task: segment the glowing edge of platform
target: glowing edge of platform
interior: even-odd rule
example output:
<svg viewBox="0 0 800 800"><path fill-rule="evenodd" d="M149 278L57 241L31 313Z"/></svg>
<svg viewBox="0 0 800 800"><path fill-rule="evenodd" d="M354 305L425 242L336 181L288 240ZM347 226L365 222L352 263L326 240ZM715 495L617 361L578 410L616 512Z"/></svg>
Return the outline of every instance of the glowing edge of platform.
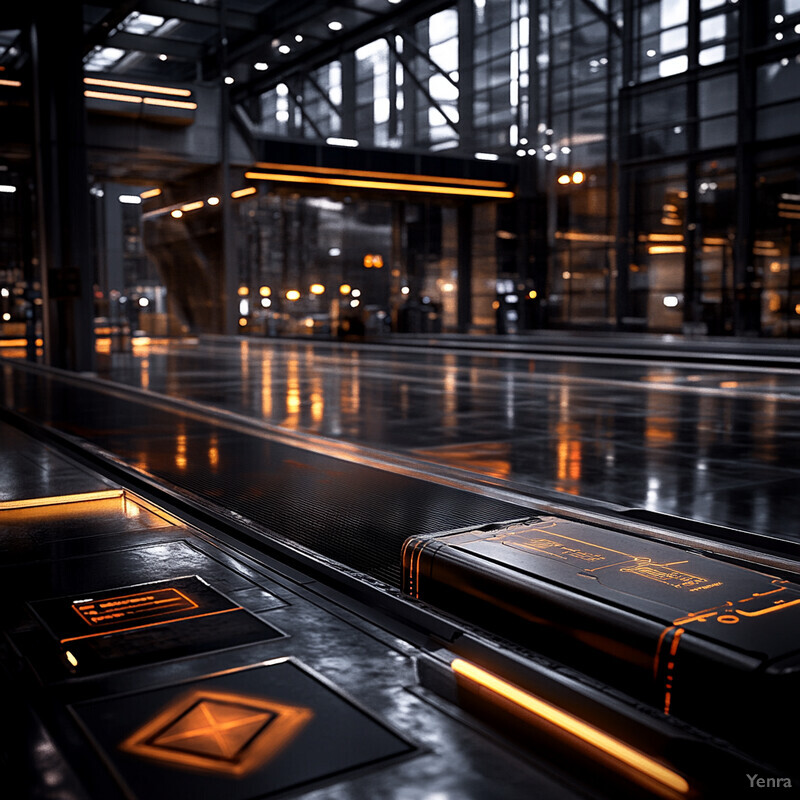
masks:
<svg viewBox="0 0 800 800"><path fill-rule="evenodd" d="M449 665L456 674L501 697L570 734L596 749L671 790L683 794L688 793L690 787L685 778L650 757L608 734L487 671L458 657Z"/></svg>
<svg viewBox="0 0 800 800"><path fill-rule="evenodd" d="M124 489L110 489L91 492L32 498L17 500L0 501L0 511L6 510L27 509L71 503L84 502L120 498L124 496Z"/></svg>

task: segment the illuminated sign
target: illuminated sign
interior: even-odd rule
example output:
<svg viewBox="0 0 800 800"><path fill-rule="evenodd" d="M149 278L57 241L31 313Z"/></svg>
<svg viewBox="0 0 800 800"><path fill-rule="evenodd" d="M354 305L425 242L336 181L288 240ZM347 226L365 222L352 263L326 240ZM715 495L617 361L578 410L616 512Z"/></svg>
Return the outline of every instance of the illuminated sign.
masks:
<svg viewBox="0 0 800 800"><path fill-rule="evenodd" d="M198 576L185 576L162 581L83 594L79 597L62 597L33 601L29 605L56 642L59 659L72 672L87 674L111 667L136 664L278 638L282 633L212 587Z"/></svg>
<svg viewBox="0 0 800 800"><path fill-rule="evenodd" d="M203 689L193 691L170 704L120 745L124 751L182 767L201 769L234 776L244 775L262 766L287 745L314 716L310 709L256 697Z"/></svg>
<svg viewBox="0 0 800 800"><path fill-rule="evenodd" d="M113 597L102 600L80 600L73 602L72 607L83 621L92 628L101 628L110 624L121 630L128 625L138 626L142 620L165 615L178 614L198 608L198 604L178 589L171 587L136 594Z"/></svg>

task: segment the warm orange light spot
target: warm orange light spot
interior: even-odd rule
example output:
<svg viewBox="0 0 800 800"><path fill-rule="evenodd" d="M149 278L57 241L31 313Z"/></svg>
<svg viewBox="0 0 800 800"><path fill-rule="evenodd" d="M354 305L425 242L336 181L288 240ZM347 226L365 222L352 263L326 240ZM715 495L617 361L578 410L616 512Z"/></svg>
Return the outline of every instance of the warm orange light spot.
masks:
<svg viewBox="0 0 800 800"><path fill-rule="evenodd" d="M260 162L255 165L263 169L287 170L320 174L354 176L384 179L396 179L417 180L422 179L431 183L443 183L467 186L505 188L507 184L500 181L460 178L449 178L427 175L356 170L338 168L288 164L266 163Z"/></svg>
<svg viewBox="0 0 800 800"><path fill-rule="evenodd" d="M536 290L532 290L528 293L528 297L531 299L535 299L538 295Z"/></svg>
<svg viewBox="0 0 800 800"><path fill-rule="evenodd" d="M513 703L520 708L557 727L663 786L680 793L688 793L690 787L685 778L643 753L582 720L475 665L462 659L455 659L451 664L452 671L487 691Z"/></svg>
<svg viewBox="0 0 800 800"><path fill-rule="evenodd" d="M239 319L238 323L240 327L244 327L247 326L248 322L246 318L239 318Z"/></svg>
<svg viewBox="0 0 800 800"><path fill-rule="evenodd" d="M325 289L324 285L317 283L310 285L310 293L316 295L320 295L324 293Z"/></svg>
<svg viewBox="0 0 800 800"><path fill-rule="evenodd" d="M678 254L687 252L685 246L681 245L653 245L648 248L648 254Z"/></svg>
<svg viewBox="0 0 800 800"><path fill-rule="evenodd" d="M256 187L247 187L242 189L236 190L231 193L231 197L236 199L257 193Z"/></svg>
<svg viewBox="0 0 800 800"><path fill-rule="evenodd" d="M142 199L146 199L160 195L162 191L160 188L152 188L154 189L147 190L139 194Z"/></svg>
<svg viewBox="0 0 800 800"><path fill-rule="evenodd" d="M492 307L494 310L498 310L500 308L500 304L499 301L493 301L492 306Z"/></svg>
<svg viewBox="0 0 800 800"><path fill-rule="evenodd" d="M265 297L269 297L271 294L271 288L265 285L260 287L259 292L260 296Z"/></svg>
<svg viewBox="0 0 800 800"><path fill-rule="evenodd" d="M572 183L579 184L585 181L585 174L581 171L577 171L572 174Z"/></svg>
<svg viewBox="0 0 800 800"><path fill-rule="evenodd" d="M297 290L288 290L285 295L287 299L294 302L300 299L301 293Z"/></svg>
<svg viewBox="0 0 800 800"><path fill-rule="evenodd" d="M195 201L181 206L181 210L185 212L196 210L203 207L204 203L201 199L200 201Z"/></svg>
<svg viewBox="0 0 800 800"><path fill-rule="evenodd" d="M178 219L182 217L183 216L183 212L179 209L175 209L171 212L171 216L176 219Z"/></svg>
<svg viewBox="0 0 800 800"><path fill-rule="evenodd" d="M245 297L249 295L249 288L243 285L238 288L238 295L242 297Z"/></svg>
<svg viewBox="0 0 800 800"><path fill-rule="evenodd" d="M69 663L74 667L78 666L78 661L74 654L69 651L65 651L65 655Z"/></svg>
<svg viewBox="0 0 800 800"><path fill-rule="evenodd" d="M342 295L346 295L350 293L352 289L350 285L345 283L345 284L340 285L339 290Z"/></svg>
<svg viewBox="0 0 800 800"><path fill-rule="evenodd" d="M566 174L563 174L558 177L558 183L562 185L570 184L571 180L570 176Z"/></svg>

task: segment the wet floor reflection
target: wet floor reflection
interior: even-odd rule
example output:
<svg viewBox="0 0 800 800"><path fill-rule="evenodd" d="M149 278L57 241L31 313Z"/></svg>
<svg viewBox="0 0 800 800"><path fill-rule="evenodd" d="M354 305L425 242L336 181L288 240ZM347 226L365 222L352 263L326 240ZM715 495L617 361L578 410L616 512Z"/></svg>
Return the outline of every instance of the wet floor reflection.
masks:
<svg viewBox="0 0 800 800"><path fill-rule="evenodd" d="M244 341L240 344L154 345L131 354L114 354L105 378L223 408L281 426L394 451L521 484L753 530L800 537L794 522L800 511L800 373L672 365L546 357L479 355L444 350L346 346L329 343ZM186 458L177 439L175 459ZM207 462L214 469L213 446L209 446Z"/></svg>

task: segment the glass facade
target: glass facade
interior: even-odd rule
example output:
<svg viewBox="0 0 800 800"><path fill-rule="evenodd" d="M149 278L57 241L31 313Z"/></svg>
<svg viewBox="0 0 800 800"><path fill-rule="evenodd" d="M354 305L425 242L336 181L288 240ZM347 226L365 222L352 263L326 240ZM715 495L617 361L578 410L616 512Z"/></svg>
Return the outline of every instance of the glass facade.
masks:
<svg viewBox="0 0 800 800"><path fill-rule="evenodd" d="M536 327L586 327L695 333L785 336L800 334L800 192L796 138L800 128L800 0L743 3L733 0L463 0L296 78L297 92L283 83L263 94L258 129L264 136L349 137L360 147L447 152L455 156L516 163L519 171L518 199L509 204L474 204L469 219L486 240L472 236L469 319L459 319L453 307L442 318L446 329L507 331ZM427 220L411 222L405 207L387 213L390 239L412 241L419 226L438 233L437 258L395 250L395 268L444 309L451 298L440 287L458 285L457 228L453 210L431 203L416 208ZM391 310L392 296L381 299Z"/></svg>
<svg viewBox="0 0 800 800"><path fill-rule="evenodd" d="M233 257L236 282L245 290L241 328L266 332L328 329L346 314L383 328L506 333L544 327L787 337L800 335L800 0L459 0L419 19L407 12L371 40L365 37L327 57L282 72L271 86L242 102L236 113L265 154L273 143L355 148L372 171L396 172L394 155L434 156L451 165L441 173L468 175L473 161L496 163L517 179L513 201L408 196L268 184L234 207L232 249L188 227L189 221L143 222L147 259L156 264L171 295L204 290L221 294L224 279L212 276L213 265ZM198 240L204 278L188 287L163 275L176 250L159 245L169 226L185 225ZM192 328L191 301L176 296L169 305ZM87 71L99 70L99 50L84 63ZM340 284L359 289L361 297L337 294ZM221 316L209 313L206 328L219 328ZM286 301L290 290L301 291L303 300ZM324 294L309 295L309 286L324 285ZM275 294L254 297L263 285ZM6 271L20 259L11 253Z"/></svg>

